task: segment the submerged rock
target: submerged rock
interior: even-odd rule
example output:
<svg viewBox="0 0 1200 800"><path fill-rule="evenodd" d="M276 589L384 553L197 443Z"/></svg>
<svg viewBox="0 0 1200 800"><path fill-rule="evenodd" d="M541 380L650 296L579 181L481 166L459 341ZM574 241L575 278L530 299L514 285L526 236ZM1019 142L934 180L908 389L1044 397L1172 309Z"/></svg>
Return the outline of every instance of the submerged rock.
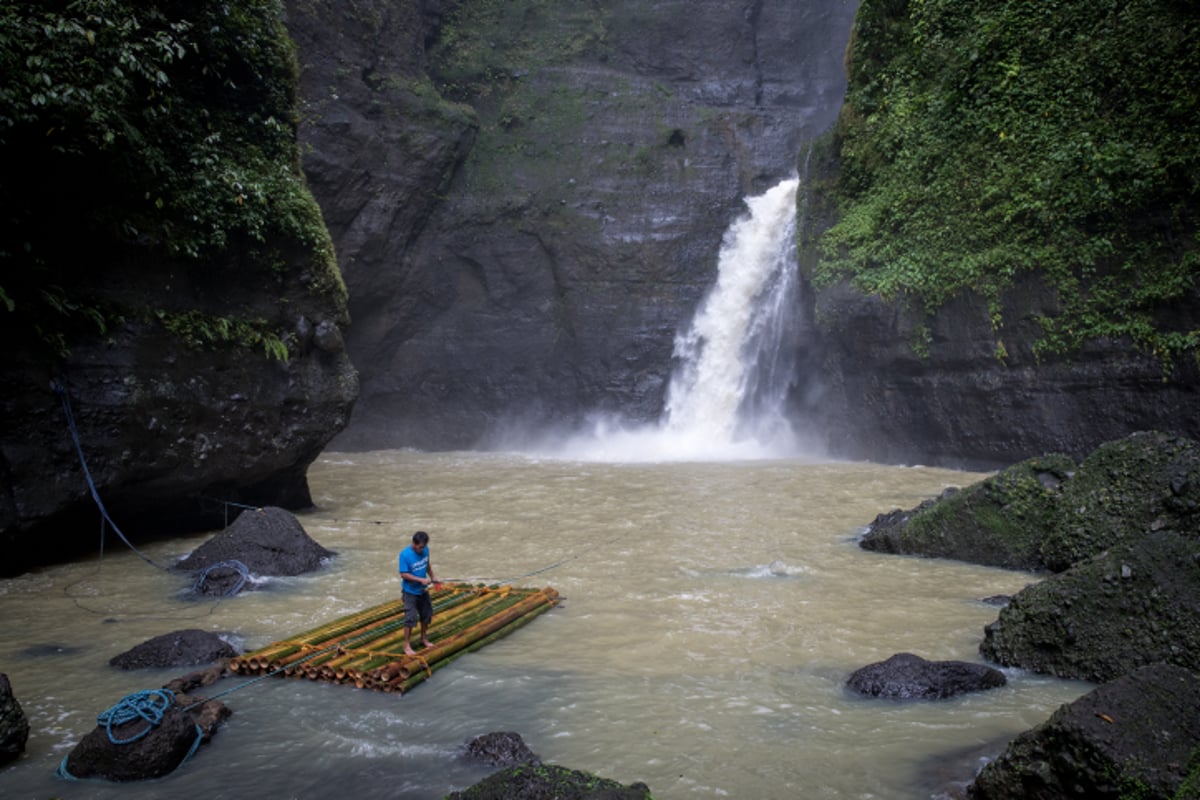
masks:
<svg viewBox="0 0 1200 800"><path fill-rule="evenodd" d="M466 754L471 758L498 767L509 767L521 764L541 764L540 759L525 743L520 734L513 732L494 732L477 736L466 744Z"/></svg>
<svg viewBox="0 0 1200 800"><path fill-rule="evenodd" d="M0 767L18 758L24 751L30 728L29 723L19 703L13 693L7 674L0 673Z"/></svg>
<svg viewBox="0 0 1200 800"><path fill-rule="evenodd" d="M226 562L240 562L256 576L292 576L315 570L321 566L322 560L337 555L310 538L294 515L280 508L268 507L243 512L230 526L199 547L176 565L177 569L198 572ZM197 592L209 595L225 595L243 579L234 568L222 568L197 585Z"/></svg>
<svg viewBox="0 0 1200 800"><path fill-rule="evenodd" d="M550 764L525 764L503 770L484 779L470 788L450 793L445 800L653 800L649 788L644 784L639 782L626 786L610 779L601 778L586 772Z"/></svg>
<svg viewBox="0 0 1200 800"><path fill-rule="evenodd" d="M110 665L125 670L193 666L209 664L236 656L237 652L231 645L216 634L195 629L183 629L152 638L110 659Z"/></svg>
<svg viewBox="0 0 1200 800"><path fill-rule="evenodd" d="M1001 757L985 766L967 792L971 800L1009 800L1013 798L1093 798L1097 800L1136 797L1145 800L1200 797L1200 675L1178 667L1160 664L1146 667L1101 686L1072 703L1062 706L1047 722L1016 737Z"/></svg>
<svg viewBox="0 0 1200 800"><path fill-rule="evenodd" d="M1007 681L1002 672L986 665L960 661L930 661L910 653L898 653L885 661L867 665L854 672L847 681L847 686L857 692L869 696L903 700L927 700L947 698L961 694L1004 686Z"/></svg>

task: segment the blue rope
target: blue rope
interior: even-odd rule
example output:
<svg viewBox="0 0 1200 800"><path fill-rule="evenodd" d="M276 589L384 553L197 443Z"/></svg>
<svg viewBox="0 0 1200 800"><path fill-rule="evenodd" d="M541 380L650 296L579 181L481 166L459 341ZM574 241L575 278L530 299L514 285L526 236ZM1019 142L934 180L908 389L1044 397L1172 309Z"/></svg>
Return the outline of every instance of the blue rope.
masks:
<svg viewBox="0 0 1200 800"><path fill-rule="evenodd" d="M175 701L175 693L167 689L141 691L125 697L115 705L100 714L97 718L98 724L104 725L109 739L113 744L127 744L138 740L145 736L155 727L161 723L164 714ZM113 731L115 727L129 723L140 718L148 722L147 726L134 736L123 739L117 738Z"/></svg>
<svg viewBox="0 0 1200 800"><path fill-rule="evenodd" d="M95 780L99 781L101 779L82 779L77 777L70 773L68 766L70 754L66 754L55 770L55 776L67 780L74 782L80 782L84 780ZM203 731L200 726L196 723L195 728L197 735L188 752L172 772L176 771L189 761L199 748L203 741Z"/></svg>
<svg viewBox="0 0 1200 800"><path fill-rule="evenodd" d="M87 464L78 430L67 392L61 382L55 381L54 390L60 397L69 428L91 495L101 514L101 555L103 555L104 537L104 523L107 522L129 548L147 563L164 571L171 572L170 568L157 563L137 549L123 533L110 516L102 500ZM218 562L203 569L198 576L193 588L194 593L199 593L210 571L219 568L231 568L239 573L240 579L232 589L226 592L224 596L236 595L244 586L250 576L250 569L243 563L236 560ZM227 503L227 505L241 505L234 503Z"/></svg>
<svg viewBox="0 0 1200 800"><path fill-rule="evenodd" d="M142 559L153 566L166 571L170 570L166 567L158 564L140 551L131 543L112 519L104 505L89 469L84 455L80 438L67 393L65 389L60 383L56 382L54 386L55 390L60 396L72 438L92 497L99 509L103 519L109 524L127 546Z"/></svg>
<svg viewBox="0 0 1200 800"><path fill-rule="evenodd" d="M109 741L118 745L131 743L140 740L161 723L165 713L175 702L175 693L167 689L141 691L127 696L115 705L98 715L97 722L105 726ZM147 722L147 726L135 735L124 739L116 738L113 728L141 718ZM199 725L195 723L196 737L188 752L173 771L178 770L195 754L203 740L203 731ZM73 781L81 780L70 773L68 766L70 753L61 760L55 771L57 777Z"/></svg>
<svg viewBox="0 0 1200 800"><path fill-rule="evenodd" d="M224 568L231 569L239 573L239 580L233 588L225 592L225 596L236 595L243 587L250 578L250 570L244 563L238 560L227 560L212 564L200 571L198 576L193 586L193 592L199 594L210 573L215 570Z"/></svg>

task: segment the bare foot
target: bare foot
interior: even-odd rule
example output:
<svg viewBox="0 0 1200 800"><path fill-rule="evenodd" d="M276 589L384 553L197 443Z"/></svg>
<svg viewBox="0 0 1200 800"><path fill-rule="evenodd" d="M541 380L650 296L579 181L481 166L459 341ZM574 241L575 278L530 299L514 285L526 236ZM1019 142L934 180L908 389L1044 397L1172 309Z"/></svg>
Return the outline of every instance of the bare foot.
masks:
<svg viewBox="0 0 1200 800"><path fill-rule="evenodd" d="M425 648L430 648L434 646L432 642L430 640L426 639L422 641Z"/></svg>
<svg viewBox="0 0 1200 800"><path fill-rule="evenodd" d="M406 655L410 655L415 656L416 652L409 646L405 646L404 651Z"/></svg>

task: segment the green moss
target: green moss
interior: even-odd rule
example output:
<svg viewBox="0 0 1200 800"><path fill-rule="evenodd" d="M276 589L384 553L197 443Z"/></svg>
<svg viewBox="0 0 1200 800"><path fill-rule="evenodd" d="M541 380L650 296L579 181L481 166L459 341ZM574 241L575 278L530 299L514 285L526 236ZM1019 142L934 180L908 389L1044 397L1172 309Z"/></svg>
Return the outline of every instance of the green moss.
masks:
<svg viewBox="0 0 1200 800"><path fill-rule="evenodd" d="M1067 479L1076 465L1069 457L1056 455L1028 459L994 476L941 499L916 512L900 534L901 551L931 556L949 557L1000 567L1035 569L1043 566L1039 556L1040 544L1056 522L1059 512L1059 484Z"/></svg>
<svg viewBox="0 0 1200 800"><path fill-rule="evenodd" d="M1144 432L1101 445L1081 463L1074 477L1064 488L1061 519L1051 528L1041 547L1041 559L1050 569L1060 570L1116 544L1138 538L1152 529L1194 530L1200 515L1200 449L1194 441L1161 433Z"/></svg>
<svg viewBox="0 0 1200 800"><path fill-rule="evenodd" d="M1200 747L1196 747L1191 754L1187 766L1187 773L1179 788L1173 796L1171 800L1200 800Z"/></svg>
<svg viewBox="0 0 1200 800"><path fill-rule="evenodd" d="M130 0L82 0L60 9L25 0L0 5L0 66L7 78L0 90L0 148L14 167L0 179L0 258L8 313L0 324L19 330L46 318L47 288L64 287L41 336L59 350L91 326L85 317L112 305L103 297L117 272L136 274L143 284L155 269L200 268L233 261L267 285L293 270L305 275L311 289L344 308L345 292L320 212L303 179L296 142L296 63L294 47L283 26L281 0L240 0L228 3L137 3Z"/></svg>
<svg viewBox="0 0 1200 800"><path fill-rule="evenodd" d="M232 347L261 349L268 358L286 362L289 357L289 348L265 319L245 320L207 314L197 311L178 313L159 311L154 315L167 331L178 337L188 346L194 348Z"/></svg>
<svg viewBox="0 0 1200 800"><path fill-rule="evenodd" d="M821 286L851 277L862 290L904 300L931 314L960 292L976 291L988 300L997 336L1003 328L1002 297L1019 273L1038 272L1057 290L1059 308L1040 320L1043 332L1035 352L1066 352L1095 337L1128 337L1169 365L1174 357L1200 349L1200 328L1162 323L1163 311L1194 296L1200 274L1197 228L1200 163L1200 96L1194 88L1200 79L1200 17L1176 0L1055 0L1048 2L961 0L864 0L848 53L850 80L845 106L833 137L841 167L836 183L827 186L840 217L819 242L823 255L813 273Z"/></svg>

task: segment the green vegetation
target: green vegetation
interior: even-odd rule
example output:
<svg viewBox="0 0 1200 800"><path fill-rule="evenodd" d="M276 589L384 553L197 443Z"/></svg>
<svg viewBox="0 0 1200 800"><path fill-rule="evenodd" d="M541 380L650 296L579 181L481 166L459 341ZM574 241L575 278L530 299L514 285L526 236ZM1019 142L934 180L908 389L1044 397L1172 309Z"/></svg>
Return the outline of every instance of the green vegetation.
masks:
<svg viewBox="0 0 1200 800"><path fill-rule="evenodd" d="M479 130L463 176L474 192L490 195L514 194L521 203L529 192L527 179L538 185L538 202L552 212L569 192L569 183L583 154L580 142L587 122L586 92L536 80L539 71L568 63L585 54L603 51L606 35L605 14L592 0L484 0L460 4L448 15L430 52L430 72L440 94L472 105L479 115Z"/></svg>
<svg viewBox="0 0 1200 800"><path fill-rule="evenodd" d="M280 356L279 337L262 333L260 323L187 307L188 298L173 298L170 309L126 308L118 286L148 285L147 274L178 268L202 275L223 268L277 283L289 269L303 268L314 291L344 296L328 233L300 170L296 138L296 57L283 25L280 0L139 3L132 0L12 0L0 6L0 148L9 167L0 180L0 323L19 332L32 329L61 356L74 335L102 333L123 315L192 320L190 327L218 331L213 341L246 335L239 343Z"/></svg>
<svg viewBox="0 0 1200 800"><path fill-rule="evenodd" d="M1162 323L1175 302L1195 302L1200 266L1197 231L1200 155L1200 17L1193 5L1177 0L864 0L850 46L848 98L833 138L842 169L831 191L840 216L819 242L823 254L813 276L821 286L849 277L864 291L905 299L929 314L960 292L977 291L989 301L994 329L1004 327L1002 295L1020 273L1037 273L1057 292L1059 311L1040 320L1044 333L1034 352L1068 352L1092 337L1127 337L1165 361L1200 348L1200 328ZM998 332L997 358L1006 355Z"/></svg>
<svg viewBox="0 0 1200 800"><path fill-rule="evenodd" d="M267 357L282 361L288 361L289 348L265 320L257 319L249 321L191 311L183 313L171 313L160 311L155 315L167 330L181 339L189 346L197 349L224 345L255 346L260 348Z"/></svg>
<svg viewBox="0 0 1200 800"><path fill-rule="evenodd" d="M967 487L918 509L898 535L898 551L958 559L1005 568L1034 569L1045 568L1038 551L1041 541L1060 520L1059 487L1075 470L1073 459L1063 455L1047 455L1020 462L990 478Z"/></svg>
<svg viewBox="0 0 1200 800"><path fill-rule="evenodd" d="M606 12L596 0L475 0L468 3L460 3L449 13L431 53L431 67L443 95L462 100L474 100L504 91L523 75L547 66L567 63L586 53L601 53L606 46Z"/></svg>

